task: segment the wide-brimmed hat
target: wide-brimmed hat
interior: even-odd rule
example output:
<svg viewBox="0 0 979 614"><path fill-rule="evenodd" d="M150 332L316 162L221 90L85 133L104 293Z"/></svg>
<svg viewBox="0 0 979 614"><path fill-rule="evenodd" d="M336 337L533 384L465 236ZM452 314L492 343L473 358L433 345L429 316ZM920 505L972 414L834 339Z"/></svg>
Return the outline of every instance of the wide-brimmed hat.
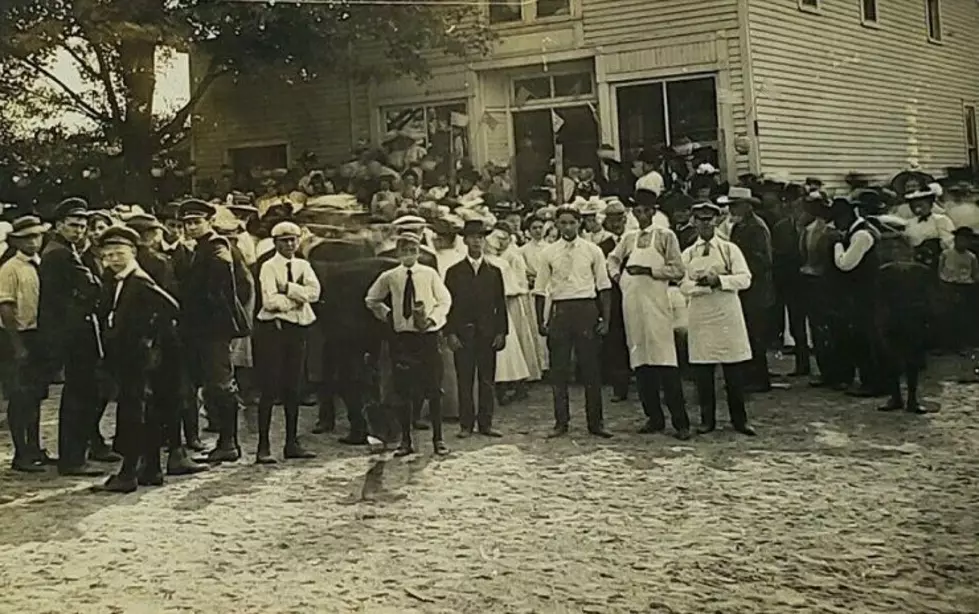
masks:
<svg viewBox="0 0 979 614"><path fill-rule="evenodd" d="M8 234L8 238L25 238L44 234L50 230L50 225L43 222L39 217L32 215L26 215L15 219L11 224L12 228Z"/></svg>
<svg viewBox="0 0 979 614"><path fill-rule="evenodd" d="M904 200L909 203L914 201L935 200L938 195L931 186L927 187L927 188L910 192L904 195Z"/></svg>
<svg viewBox="0 0 979 614"><path fill-rule="evenodd" d="M957 228L953 231L953 236L960 236L968 238L973 238L979 236L973 228L968 226L965 226Z"/></svg>
<svg viewBox="0 0 979 614"><path fill-rule="evenodd" d="M435 233L442 236L453 235L460 233L464 227L464 223L461 217L451 214L434 219L432 223L432 228Z"/></svg>
<svg viewBox="0 0 979 614"><path fill-rule="evenodd" d="M717 199L718 204L730 205L741 204L748 204L753 207L757 207L761 205L761 201L754 196L751 189L743 187L731 187L727 195L723 195Z"/></svg>

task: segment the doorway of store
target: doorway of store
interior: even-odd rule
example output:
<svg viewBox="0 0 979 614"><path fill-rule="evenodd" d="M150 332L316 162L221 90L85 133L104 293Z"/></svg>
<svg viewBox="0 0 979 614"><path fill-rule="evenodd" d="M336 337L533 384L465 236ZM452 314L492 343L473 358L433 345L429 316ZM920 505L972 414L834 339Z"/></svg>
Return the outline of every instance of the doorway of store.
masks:
<svg viewBox="0 0 979 614"><path fill-rule="evenodd" d="M514 141L516 145L516 163L518 183L522 192L524 187L543 185L544 177L550 170L555 154L555 144L563 144L565 173L572 168L598 168L599 128L597 118L590 104L513 112Z"/></svg>

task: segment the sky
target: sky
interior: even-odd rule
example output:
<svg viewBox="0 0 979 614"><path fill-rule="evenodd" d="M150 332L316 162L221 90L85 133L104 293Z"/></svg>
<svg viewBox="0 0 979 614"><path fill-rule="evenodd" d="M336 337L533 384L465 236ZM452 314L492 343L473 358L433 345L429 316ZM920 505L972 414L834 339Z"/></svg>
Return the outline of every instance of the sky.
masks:
<svg viewBox="0 0 979 614"><path fill-rule="evenodd" d="M189 56L184 53L173 54L169 57L160 52L156 59L157 83L154 101L154 112L164 112L178 109L189 100L190 94L189 71ZM62 52L57 55L53 62L52 72L67 85L77 91L84 90L84 82L67 53ZM88 120L83 115L71 113L60 117L57 123L69 128L83 127ZM43 126L25 126L29 129Z"/></svg>

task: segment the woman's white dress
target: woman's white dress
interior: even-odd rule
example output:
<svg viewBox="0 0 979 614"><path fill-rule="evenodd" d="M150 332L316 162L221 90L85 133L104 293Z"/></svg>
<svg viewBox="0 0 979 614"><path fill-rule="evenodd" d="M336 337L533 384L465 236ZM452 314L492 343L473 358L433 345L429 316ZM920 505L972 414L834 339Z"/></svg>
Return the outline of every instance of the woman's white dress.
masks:
<svg viewBox="0 0 979 614"><path fill-rule="evenodd" d="M504 348L496 353L496 373L495 382L500 383L509 383L529 380L530 372L522 351L518 332L520 312L519 303L519 287L515 282L513 269L505 259L499 256L486 256L486 261L500 268L503 277L509 323L508 332Z"/></svg>
<svg viewBox="0 0 979 614"><path fill-rule="evenodd" d="M689 323L688 334L689 362L693 364L729 364L745 362L752 358L748 336L740 300L738 293L750 287L751 275L741 250L734 244L715 236L711 240L706 255L704 241L700 239L684 251L682 256L687 274L681 284L681 290L688 298ZM712 288L698 285L696 280L709 272L719 275L721 288Z"/></svg>
<svg viewBox="0 0 979 614"><path fill-rule="evenodd" d="M537 381L541 379L544 368L542 360L543 344L537 328L533 300L531 296L525 262L522 254L513 244L505 250L501 256L509 265L513 273L513 282L518 292L515 297L507 299L508 313L511 328L516 330L521 350L528 368L529 375L528 380Z"/></svg>

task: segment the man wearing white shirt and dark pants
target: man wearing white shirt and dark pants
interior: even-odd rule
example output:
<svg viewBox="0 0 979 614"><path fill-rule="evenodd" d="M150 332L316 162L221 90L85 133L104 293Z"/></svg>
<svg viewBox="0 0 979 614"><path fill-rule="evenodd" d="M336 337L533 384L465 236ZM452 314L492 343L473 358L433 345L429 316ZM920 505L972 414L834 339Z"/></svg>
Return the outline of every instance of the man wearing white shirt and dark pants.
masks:
<svg viewBox="0 0 979 614"><path fill-rule="evenodd" d="M286 459L308 459L316 456L301 446L298 439L298 419L306 353L306 339L309 327L317 320L312 305L320 299L321 285L309 262L295 257L302 230L293 222L280 222L271 231L276 253L262 264L259 273L260 286L262 294L262 307L257 316L258 324L255 336L256 353L261 391L259 406L259 440L256 462L260 464L271 464L276 462L271 452L269 435L273 404L280 397L285 407L286 437L283 455Z"/></svg>
<svg viewBox="0 0 979 614"><path fill-rule="evenodd" d="M591 434L604 438L612 436L604 429L600 362L601 340L608 332L611 309L611 284L604 255L598 246L579 237L578 230L580 214L574 207L560 206L555 219L561 238L543 250L534 289L537 320L541 334L547 336L551 365L551 380L554 399L555 427L549 437L564 436L569 430L570 416L568 387L572 374L571 361L572 351L579 362L585 389L588 429ZM550 314L544 312L548 298L551 303Z"/></svg>
<svg viewBox="0 0 979 614"><path fill-rule="evenodd" d="M395 456L405 456L413 453L412 432L414 408L419 408L427 399L432 428L434 452L439 456L449 453L442 438L441 404L441 356L439 350L440 331L445 325L452 298L437 270L418 263L420 251L421 237L414 233L404 233L397 238L397 252L402 265L382 273L369 288L365 298L365 304L379 320L390 323L394 332L390 342L394 389L400 405L399 418L402 434Z"/></svg>

